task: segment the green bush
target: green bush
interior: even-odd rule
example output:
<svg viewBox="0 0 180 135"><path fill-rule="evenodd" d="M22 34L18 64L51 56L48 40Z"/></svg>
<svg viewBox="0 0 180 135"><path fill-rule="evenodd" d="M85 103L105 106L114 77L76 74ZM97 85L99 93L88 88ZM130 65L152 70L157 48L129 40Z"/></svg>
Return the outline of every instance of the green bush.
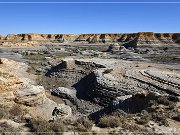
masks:
<svg viewBox="0 0 180 135"><path fill-rule="evenodd" d="M119 117L111 116L104 116L102 117L101 117L98 124L100 128L101 127L104 128L109 127L113 128L117 127L122 126L122 123Z"/></svg>

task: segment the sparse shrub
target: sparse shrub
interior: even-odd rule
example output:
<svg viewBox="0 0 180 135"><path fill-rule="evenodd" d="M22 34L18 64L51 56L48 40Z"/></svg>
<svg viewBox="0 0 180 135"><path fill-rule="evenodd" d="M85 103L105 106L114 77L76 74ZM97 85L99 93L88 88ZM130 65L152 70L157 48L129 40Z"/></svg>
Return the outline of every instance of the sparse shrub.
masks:
<svg viewBox="0 0 180 135"><path fill-rule="evenodd" d="M132 132L147 132L149 131L145 128L143 128L136 124L133 124L126 122L125 121L122 125L122 127L124 130L128 130Z"/></svg>
<svg viewBox="0 0 180 135"><path fill-rule="evenodd" d="M19 105L15 105L8 110L9 118L16 122L24 122L24 118L23 117L25 113L24 109L21 109L23 108Z"/></svg>
<svg viewBox="0 0 180 135"><path fill-rule="evenodd" d="M175 120L180 122L180 112L176 117L172 118Z"/></svg>
<svg viewBox="0 0 180 135"><path fill-rule="evenodd" d="M122 124L122 128L125 130L129 130L133 129L131 124L127 122L125 122ZM135 129L134 128L134 130L135 130Z"/></svg>
<svg viewBox="0 0 180 135"><path fill-rule="evenodd" d="M33 68L32 67L28 67L27 71L25 72L32 73L33 72Z"/></svg>
<svg viewBox="0 0 180 135"><path fill-rule="evenodd" d="M19 131L20 133L20 128L15 128L7 124L7 122L3 122L5 123L0 123L0 133L3 135L9 134L16 135L20 135ZM10 133L7 133L8 132Z"/></svg>
<svg viewBox="0 0 180 135"><path fill-rule="evenodd" d="M75 129L80 132L87 132L89 130L87 129L86 129L83 125L79 124L77 124Z"/></svg>
<svg viewBox="0 0 180 135"><path fill-rule="evenodd" d="M122 128L126 130L135 131L139 130L138 129L137 126L135 126L127 122L125 122L122 124Z"/></svg>
<svg viewBox="0 0 180 135"><path fill-rule="evenodd" d="M141 114L145 115L149 115L147 111L146 110L143 110L142 109Z"/></svg>
<svg viewBox="0 0 180 135"><path fill-rule="evenodd" d="M169 105L169 110L173 110L175 107L175 103L171 103L173 104Z"/></svg>
<svg viewBox="0 0 180 135"><path fill-rule="evenodd" d="M88 117L80 117L82 118L78 118L74 125L76 126L76 130L83 132L86 132L91 130L93 125L93 122L91 120L90 121Z"/></svg>
<svg viewBox="0 0 180 135"><path fill-rule="evenodd" d="M168 100L168 97L164 96L160 97L157 99L157 101L160 105L161 104L168 106L174 103L172 103L172 102Z"/></svg>
<svg viewBox="0 0 180 135"><path fill-rule="evenodd" d="M116 110L112 112L112 116L116 116L121 118L121 119L127 115L123 110L119 109Z"/></svg>
<svg viewBox="0 0 180 135"><path fill-rule="evenodd" d="M170 96L169 95L168 100L174 102L179 102L179 98L176 96Z"/></svg>
<svg viewBox="0 0 180 135"><path fill-rule="evenodd" d="M146 115L141 116L143 117L139 117L141 118L137 120L137 123L142 125L147 124L150 120L150 116L146 114Z"/></svg>
<svg viewBox="0 0 180 135"><path fill-rule="evenodd" d="M157 102L155 100L151 100L148 102L148 106L157 105Z"/></svg>
<svg viewBox="0 0 180 135"><path fill-rule="evenodd" d="M55 132L64 132L65 131L65 127L63 123L60 121L55 121L57 122L50 123L50 126L54 133Z"/></svg>
<svg viewBox="0 0 180 135"><path fill-rule="evenodd" d="M160 116L158 117L159 123L160 125L169 126L166 116Z"/></svg>
<svg viewBox="0 0 180 135"><path fill-rule="evenodd" d="M117 127L122 126L122 122L121 122L119 117L111 116L104 116L100 118L98 125L103 128L109 127L113 128Z"/></svg>
<svg viewBox="0 0 180 135"><path fill-rule="evenodd" d="M127 114L126 117L127 120L133 120L133 116L134 118L133 114Z"/></svg>
<svg viewBox="0 0 180 135"><path fill-rule="evenodd" d="M49 122L45 121L41 119L31 119L29 122L29 126L33 132L52 132L52 129L51 131Z"/></svg>
<svg viewBox="0 0 180 135"><path fill-rule="evenodd" d="M12 116L22 116L24 114L23 110L20 105L16 105L14 106L9 110L9 114Z"/></svg>
<svg viewBox="0 0 180 135"><path fill-rule="evenodd" d="M4 108L0 108L0 119L2 119L6 117L7 113Z"/></svg>
<svg viewBox="0 0 180 135"><path fill-rule="evenodd" d="M162 125L167 126L169 125L167 120L167 116L163 115L161 114L163 113L159 113L155 112L151 114L151 119L158 123L160 124L158 125Z"/></svg>
<svg viewBox="0 0 180 135"><path fill-rule="evenodd" d="M36 119L30 119L29 123L28 121L28 125L34 133L35 131L37 135L38 134L43 134L43 132L46 133L44 132L51 134L53 134L55 132L59 132L57 133L64 132L65 128L63 124L61 123L63 122L57 121L53 122L49 123L50 122L40 119L42 118L38 118Z"/></svg>
<svg viewBox="0 0 180 135"><path fill-rule="evenodd" d="M113 69L107 69L102 73L107 74L113 71Z"/></svg>
<svg viewBox="0 0 180 135"><path fill-rule="evenodd" d="M71 118L67 118L62 121L64 125L73 125L73 124L75 120L70 117Z"/></svg>
<svg viewBox="0 0 180 135"><path fill-rule="evenodd" d="M164 47L163 50L166 51L168 50L168 47Z"/></svg>

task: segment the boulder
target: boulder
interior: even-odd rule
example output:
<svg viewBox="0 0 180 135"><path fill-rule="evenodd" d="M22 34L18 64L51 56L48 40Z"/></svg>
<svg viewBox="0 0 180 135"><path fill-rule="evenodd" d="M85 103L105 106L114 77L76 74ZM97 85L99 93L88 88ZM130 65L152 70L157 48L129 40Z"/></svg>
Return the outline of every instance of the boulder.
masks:
<svg viewBox="0 0 180 135"><path fill-rule="evenodd" d="M30 107L28 108L29 110L29 114L33 117L38 117L44 119L42 120L47 120L47 121L51 119L52 117L52 113L55 108L56 106L57 108L57 103L56 103L48 98L45 98L42 104L38 105L34 107Z"/></svg>
<svg viewBox="0 0 180 135"><path fill-rule="evenodd" d="M62 98L72 98L76 96L76 92L77 91L73 90L63 87L57 87L59 88L52 89L52 94L56 95Z"/></svg>
<svg viewBox="0 0 180 135"><path fill-rule="evenodd" d="M120 49L120 45L117 43L113 43L115 44L110 44L110 45L107 51L113 52L114 51L119 51Z"/></svg>
<svg viewBox="0 0 180 135"><path fill-rule="evenodd" d="M5 58L0 58L0 64L4 64L9 62L9 60Z"/></svg>
<svg viewBox="0 0 180 135"><path fill-rule="evenodd" d="M70 107L71 106L68 106L64 104L60 104L56 107L55 108L52 113L52 116L59 118L64 118L68 117L72 115L72 111Z"/></svg>
<svg viewBox="0 0 180 135"><path fill-rule="evenodd" d="M46 97L45 95L45 91L43 87L41 86L36 86L32 85L26 88L21 89L14 92L15 98L15 102L18 103L30 106L35 106L39 104L42 104L44 101Z"/></svg>
<svg viewBox="0 0 180 135"><path fill-rule="evenodd" d="M62 67L67 69L71 69L75 68L75 60L72 58L64 58L62 61Z"/></svg>

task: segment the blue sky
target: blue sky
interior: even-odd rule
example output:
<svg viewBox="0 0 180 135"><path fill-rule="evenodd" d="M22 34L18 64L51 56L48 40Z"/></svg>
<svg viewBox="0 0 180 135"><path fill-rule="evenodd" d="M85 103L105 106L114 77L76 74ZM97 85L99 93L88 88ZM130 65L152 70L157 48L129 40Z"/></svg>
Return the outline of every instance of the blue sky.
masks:
<svg viewBox="0 0 180 135"><path fill-rule="evenodd" d="M10 33L76 33L130 33L143 31L162 32L180 32L180 4L4 4L0 3L0 8L1 17L0 24L0 35L6 35ZM6 2L9 1L21 1L19 0L4 0ZM157 0L160 2L169 0ZM109 0L97 0L100 1L111 1ZM147 0L137 0L147 2ZM47 0L37 0L40 1L49 1ZM70 1L77 1L77 0L67 0ZM28 0L31 1L38 1L36 0ZM138 1L136 0L128 0L131 1ZM121 1L119 0L112 0L115 1ZM78 0L79 2L83 0ZM173 0L179 2L178 0ZM57 1L59 0L52 0ZM96 0L89 0L94 1Z"/></svg>

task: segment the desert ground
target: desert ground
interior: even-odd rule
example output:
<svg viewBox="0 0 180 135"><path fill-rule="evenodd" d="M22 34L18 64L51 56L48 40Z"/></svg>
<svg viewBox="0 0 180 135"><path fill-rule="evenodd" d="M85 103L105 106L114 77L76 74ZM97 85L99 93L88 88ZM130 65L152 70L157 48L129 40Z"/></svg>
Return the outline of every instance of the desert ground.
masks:
<svg viewBox="0 0 180 135"><path fill-rule="evenodd" d="M21 134L74 134L117 134L121 133L132 134L180 134L180 38L180 34L165 34L143 33L136 34L108 34L94 35L90 34L76 35L53 35L23 34L15 35L11 34L6 37L1 37L0 48L0 132L4 133Z"/></svg>

